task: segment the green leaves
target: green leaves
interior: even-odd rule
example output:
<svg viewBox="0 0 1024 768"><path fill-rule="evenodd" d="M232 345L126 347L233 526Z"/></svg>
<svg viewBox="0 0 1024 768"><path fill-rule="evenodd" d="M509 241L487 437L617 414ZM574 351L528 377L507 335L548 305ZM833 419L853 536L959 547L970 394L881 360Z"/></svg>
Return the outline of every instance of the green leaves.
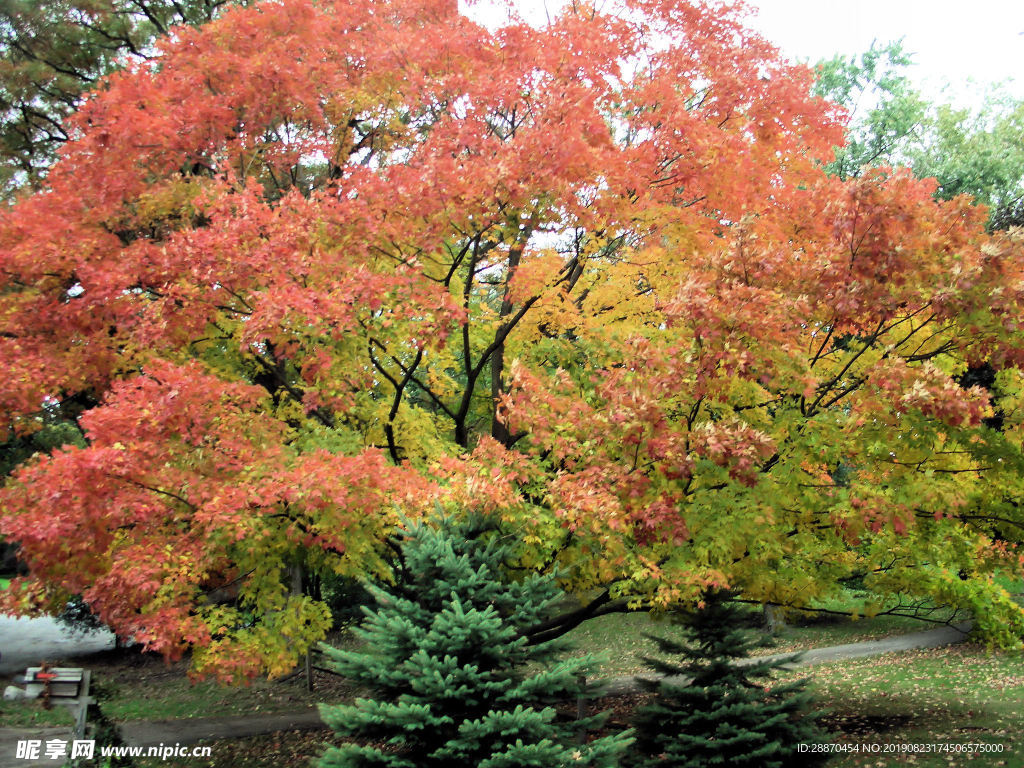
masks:
<svg viewBox="0 0 1024 768"><path fill-rule="evenodd" d="M840 56L818 63L815 92L844 106L848 111L846 145L836 148L836 159L826 167L829 172L843 179L860 176L863 166L903 165L909 162L908 152L921 139L928 105L913 87L906 71L912 64L911 56L904 51L898 40L883 46L876 43L858 57L845 58Z"/></svg>
<svg viewBox="0 0 1024 768"><path fill-rule="evenodd" d="M964 193L989 209L989 229L1000 230L1021 223L1024 185L1024 105L1007 96L998 86L989 87L980 106L970 109L925 101L914 87L911 77L913 62L898 40L883 46L876 43L858 57L839 57L818 63L815 92L844 106L848 112L845 146L836 147L836 158L826 169L843 180L861 175L865 166L908 166L918 178L935 177L938 183L936 198L948 200Z"/></svg>
<svg viewBox="0 0 1024 768"><path fill-rule="evenodd" d="M945 105L936 106L920 147L909 159L918 176L935 176L939 185L936 195L945 200L961 194L971 195L978 204L989 206L989 229L998 230L1020 225L1024 220L1021 215L1024 181L1024 104L1011 100L994 87L986 93L982 105L974 110L958 109Z"/></svg>

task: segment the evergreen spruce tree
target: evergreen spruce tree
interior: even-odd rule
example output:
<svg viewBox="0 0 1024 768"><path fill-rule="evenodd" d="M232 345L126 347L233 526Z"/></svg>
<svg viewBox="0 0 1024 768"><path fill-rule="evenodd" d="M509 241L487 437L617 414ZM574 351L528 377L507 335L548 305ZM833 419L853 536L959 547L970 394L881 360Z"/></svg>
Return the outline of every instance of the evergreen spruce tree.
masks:
<svg viewBox="0 0 1024 768"><path fill-rule="evenodd" d="M470 766L486 768L581 766L619 766L631 739L625 734L576 743L579 730L595 725L560 715L552 705L583 694L582 678L592 661L588 658L557 659L565 645L559 641L530 645L525 632L540 622L561 593L551 576L532 575L519 581L508 578L504 565L508 552L495 535L474 533L466 526L443 520L438 526L411 524L400 545L399 575L394 585L370 585L375 607L363 609L367 619L356 632L365 643L365 650L346 651L325 647L335 671L374 690L376 697L345 705L321 706L322 717L337 733L358 741L329 749L319 762L320 768Z"/></svg>
<svg viewBox="0 0 1024 768"><path fill-rule="evenodd" d="M810 698L804 679L765 687L779 668L796 659L798 655L777 659L747 659L752 650L772 644L766 637L754 637L744 630L743 611L723 590L706 594L702 609L678 617L686 624L691 645L652 635L662 653L682 661L646 659L663 678L645 683L645 687L657 695L652 703L637 710L634 719L637 740L633 752L633 765L645 768L709 768L714 765L735 768L781 768L821 765L828 755L800 753L797 746L829 740L819 728L816 715L808 713Z"/></svg>

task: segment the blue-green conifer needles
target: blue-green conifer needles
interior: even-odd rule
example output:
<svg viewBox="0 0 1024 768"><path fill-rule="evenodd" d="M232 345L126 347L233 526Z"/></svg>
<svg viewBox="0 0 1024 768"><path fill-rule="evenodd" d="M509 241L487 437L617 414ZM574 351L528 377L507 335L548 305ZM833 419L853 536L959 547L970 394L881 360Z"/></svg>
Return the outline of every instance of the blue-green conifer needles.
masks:
<svg viewBox="0 0 1024 768"><path fill-rule="evenodd" d="M505 565L508 552L493 532L475 533L467 526L444 521L438 525L412 524L400 543L401 556L395 585L376 585L369 588L376 606L364 609L367 617L357 633L366 645L361 651L326 650L337 672L374 690L374 698L358 699L352 704L321 707L322 718L340 735L352 738L352 743L330 748L320 761L320 768L469 766L489 768L580 766L618 766L631 740L626 734L581 741L577 735L594 721L577 721L565 713L584 690L583 678L591 662L589 658L562 658L563 644L557 641L530 645L526 630L539 624L562 595L552 576L530 575L522 580L511 579Z"/></svg>

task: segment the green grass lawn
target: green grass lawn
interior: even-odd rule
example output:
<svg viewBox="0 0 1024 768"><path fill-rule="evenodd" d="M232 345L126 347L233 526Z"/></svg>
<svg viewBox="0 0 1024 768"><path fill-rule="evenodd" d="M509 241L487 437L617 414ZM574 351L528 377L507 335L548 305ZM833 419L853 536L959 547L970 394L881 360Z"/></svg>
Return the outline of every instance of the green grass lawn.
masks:
<svg viewBox="0 0 1024 768"><path fill-rule="evenodd" d="M831 711L829 724L835 731L835 745L853 751L836 753L828 768L887 768L894 765L927 768L958 768L962 766L1021 768L1024 764L1024 726L1019 713L1024 712L1024 652L990 652L981 646L963 645L949 648L921 650L808 668L791 674L808 677L821 706ZM212 742L212 758L182 761L180 765L200 768L254 768L265 765L300 765L323 752L324 734L276 733L239 741L225 740ZM139 768L157 768L158 760L142 760ZM956 752L959 745L978 745L975 752ZM909 752L916 747L934 752Z"/></svg>
<svg viewBox="0 0 1024 768"><path fill-rule="evenodd" d="M857 752L838 753L829 764L833 768L864 768L880 766L1004 766L1024 768L1024 652L990 652L980 646L962 645L948 648L922 650L804 668L791 674L808 677L821 707L829 711L837 745ZM116 720L179 718L297 710L321 701L339 701L353 695L345 681L320 674L316 691L306 692L301 676L286 682L257 681L247 688L226 688L210 683L191 684L185 675L185 662L166 665L160 659L110 656L101 662L88 664L111 694L103 709ZM644 632L679 633L679 628L644 614L616 614L589 621L571 634L581 651L605 650L602 677L641 671L640 656L655 650ZM185 761L189 765L247 768L260 764L281 764L320 752L322 735L277 734L238 742L215 742L214 761ZM832 645L927 628L923 622L887 617L784 627L779 637L784 650ZM68 722L67 712L0 701L0 723L15 726ZM920 744L925 749L954 750L965 744L986 744L1003 752L900 752Z"/></svg>
<svg viewBox="0 0 1024 768"><path fill-rule="evenodd" d="M828 764L832 768L922 766L929 768L964 766L1024 768L1024 652L999 652L968 644L892 654L800 669L792 674L808 678L822 708L831 711L830 720L838 747L859 750L837 754ZM581 651L606 651L600 671L602 676L633 674L645 668L641 657L655 652L654 643L643 636L647 632L682 638L681 630L667 621L655 621L645 614L615 614L592 620L571 633ZM905 617L883 616L868 619L816 621L805 625L787 625L778 633L776 647L765 652L794 651L863 641L927 629L935 625ZM956 751L974 743L974 752Z"/></svg>
<svg viewBox="0 0 1024 768"><path fill-rule="evenodd" d="M1024 767L1024 652L989 651L980 645L966 645L906 652L799 669L791 674L808 678L822 708L830 711L838 745L862 750L838 755L828 764L833 768L897 766L1001 766ZM657 623L644 614L623 614L600 617L573 631L576 641L587 650L608 649L601 675L631 674L644 669L640 656L654 652L654 643L642 639L645 631L680 636L679 629L664 621ZM796 650L855 642L930 628L930 624L906 618L884 617L806 626L787 626L779 635L781 650ZM943 751L930 753L888 752L883 750L913 749L912 745L937 745L926 749L954 750L972 742L1003 751L970 753Z"/></svg>
<svg viewBox="0 0 1024 768"><path fill-rule="evenodd" d="M976 645L960 645L946 648L920 650L818 666L799 671L809 676L820 705L833 711L833 722L841 723L848 732L841 734L836 743L861 750L840 754L828 765L838 768L877 766L1006 766L1021 768L1024 758L1024 652L992 652ZM980 749L997 749L1002 751L957 752L961 745L989 745ZM911 749L913 744L942 751L911 753L898 750Z"/></svg>
<svg viewBox="0 0 1024 768"><path fill-rule="evenodd" d="M258 680L246 687L225 687L212 682L191 683L179 665L167 673L165 679L153 674L134 679L131 672L121 675L109 670L98 670L93 666L94 679L101 679L107 694L102 702L103 712L116 721L154 720L288 712L312 707L317 703L346 699L352 689L344 680L320 678L318 690L306 691L303 680L298 678L285 682ZM28 727L70 724L72 719L64 707L44 708L40 702L14 702L0 701L0 722L6 727Z"/></svg>
<svg viewBox="0 0 1024 768"><path fill-rule="evenodd" d="M101 700L104 713L116 721L153 720L288 712L313 707L318 703L345 700L353 695L354 687L341 677L317 672L314 692L307 691L304 677L300 675L284 681L257 679L246 686L228 687L209 681L192 682L187 675L188 660L168 663L155 656L110 651L70 663L87 667L92 671L92 680L102 688ZM68 712L60 707L45 709L40 702L16 702L0 701L0 723L10 727L59 725L71 722ZM0 681L1 688L10 681Z"/></svg>

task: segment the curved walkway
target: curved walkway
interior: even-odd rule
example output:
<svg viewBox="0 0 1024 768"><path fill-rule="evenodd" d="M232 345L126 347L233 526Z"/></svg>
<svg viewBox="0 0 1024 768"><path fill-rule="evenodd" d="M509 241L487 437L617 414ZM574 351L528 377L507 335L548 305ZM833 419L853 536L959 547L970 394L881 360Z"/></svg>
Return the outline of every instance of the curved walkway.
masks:
<svg viewBox="0 0 1024 768"><path fill-rule="evenodd" d="M88 632L75 632L51 617L23 618L0 614L0 677L23 672L27 667L38 665L43 658L69 658L110 649L115 646L115 635L108 630L104 629Z"/></svg>
<svg viewBox="0 0 1024 768"><path fill-rule="evenodd" d="M174 720L125 722L119 726L125 742L131 746L186 745L209 739L240 738L277 731L326 729L315 708L293 712L225 717L194 718ZM893 652L952 645L965 640L971 624L962 624L955 627L949 626L883 639L809 650L802 654L793 666L806 666ZM26 739L69 738L68 729L14 729L0 728L0 768L24 768L35 765L54 765L54 761L33 761L15 758L17 741ZM600 695L617 695L640 691L636 677L617 677L606 681L597 688ZM793 653L777 654L778 659L792 657Z"/></svg>
<svg viewBox="0 0 1024 768"><path fill-rule="evenodd" d="M972 626L969 621L958 625L950 626L944 625L933 629L875 640L813 649L801 652L783 653L751 658L740 663L753 663L767 659L787 659L796 656L795 662L790 666L801 667L878 655L886 653L952 645L965 640ZM601 695L617 695L642 692L639 680L659 679L656 674L610 678L599 686L598 690Z"/></svg>

